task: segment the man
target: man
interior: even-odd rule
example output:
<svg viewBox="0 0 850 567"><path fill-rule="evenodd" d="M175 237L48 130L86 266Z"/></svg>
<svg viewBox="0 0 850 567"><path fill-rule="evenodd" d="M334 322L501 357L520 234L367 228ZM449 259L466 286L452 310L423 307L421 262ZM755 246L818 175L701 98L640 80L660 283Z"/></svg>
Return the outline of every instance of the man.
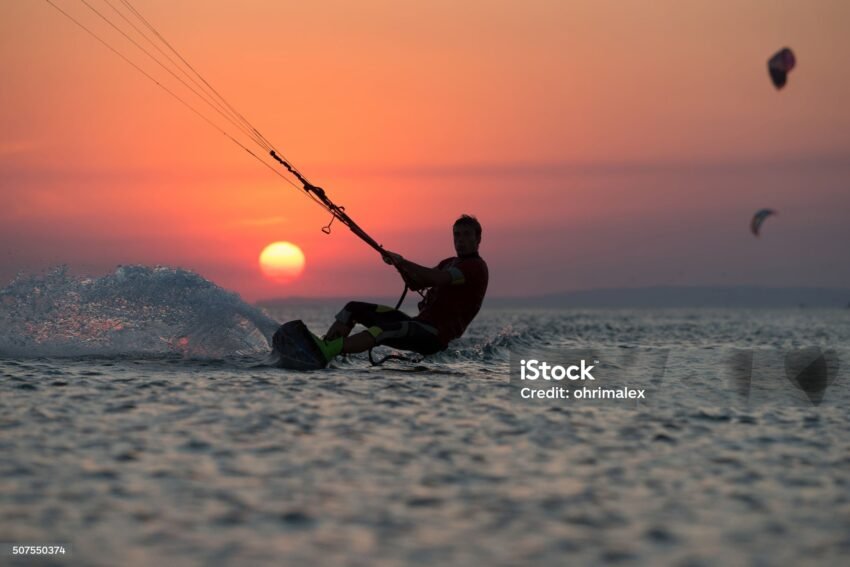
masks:
<svg viewBox="0 0 850 567"><path fill-rule="evenodd" d="M488 267L478 253L481 237L481 225L475 217L463 214L453 225L454 246L457 256L443 260L434 268L425 267L407 260L395 253L387 252L387 256L399 271L406 284L413 290L428 289L419 305L420 313L414 318L390 307L361 302L349 302L338 314L323 339L313 336L327 362L340 353L360 353L380 344L426 355L444 350L450 341L461 336L480 309L488 284ZM365 331L349 336L354 326L358 323L366 327Z"/></svg>

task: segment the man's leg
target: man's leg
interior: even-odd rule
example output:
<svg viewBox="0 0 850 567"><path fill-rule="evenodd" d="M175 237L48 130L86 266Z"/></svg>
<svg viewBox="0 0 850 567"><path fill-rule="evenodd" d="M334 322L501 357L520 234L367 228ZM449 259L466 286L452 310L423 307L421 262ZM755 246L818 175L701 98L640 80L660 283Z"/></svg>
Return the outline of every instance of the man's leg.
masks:
<svg viewBox="0 0 850 567"><path fill-rule="evenodd" d="M327 341L332 341L340 337L347 337L355 325L362 319L368 319L370 314L373 313L378 306L370 303L352 301L346 304L344 308L335 316L335 321L328 329L323 338Z"/></svg>
<svg viewBox="0 0 850 567"><path fill-rule="evenodd" d="M402 322L394 321L382 327L374 326L370 327L366 330L349 337L339 337L330 341L313 336L328 362L339 353L350 354L364 352L379 344L385 344L392 347L417 352L424 355L436 353L445 348L439 341L436 328L416 321L406 321Z"/></svg>
<svg viewBox="0 0 850 567"><path fill-rule="evenodd" d="M366 330L344 339L342 349L342 353L351 354L358 353L366 351L375 346L376 346L377 342L373 334L368 330Z"/></svg>
<svg viewBox="0 0 850 567"><path fill-rule="evenodd" d="M385 328L395 326L399 323L411 320L409 316L390 307L364 302L349 302L336 316L336 320L329 328L323 339L314 336L319 347L328 361L340 353L356 353L363 352L376 345L378 335L382 333ZM350 337L348 336L353 328L358 323L367 327L367 330Z"/></svg>
<svg viewBox="0 0 850 567"><path fill-rule="evenodd" d="M433 326L414 320L403 324L396 330L388 330L376 338L377 343L401 350L413 351L423 355L429 355L444 350L445 346L441 343L437 329Z"/></svg>
<svg viewBox="0 0 850 567"><path fill-rule="evenodd" d="M355 325L359 324L368 327L385 324L392 321L403 321L411 319L407 315L390 307L372 303L352 301L346 304L344 308L335 316L335 320L326 333L323 338L330 341L340 337L347 337Z"/></svg>
<svg viewBox="0 0 850 567"><path fill-rule="evenodd" d="M343 353L348 354L360 353L368 350L377 344L376 336L381 333L381 329L377 327L371 327L370 329L361 332L349 337L338 337L331 340L321 339L315 335L313 337L325 358L327 362L336 356Z"/></svg>
<svg viewBox="0 0 850 567"><path fill-rule="evenodd" d="M354 324L345 324L339 321L334 321L327 331L324 336L324 340L333 340L340 337L347 337L353 328Z"/></svg>
<svg viewBox="0 0 850 567"><path fill-rule="evenodd" d="M422 354L432 354L443 349L439 341L436 328L414 321L397 324L386 330L376 326L344 339L342 345L342 353L357 353L366 351L379 344L385 344L394 348L412 351Z"/></svg>

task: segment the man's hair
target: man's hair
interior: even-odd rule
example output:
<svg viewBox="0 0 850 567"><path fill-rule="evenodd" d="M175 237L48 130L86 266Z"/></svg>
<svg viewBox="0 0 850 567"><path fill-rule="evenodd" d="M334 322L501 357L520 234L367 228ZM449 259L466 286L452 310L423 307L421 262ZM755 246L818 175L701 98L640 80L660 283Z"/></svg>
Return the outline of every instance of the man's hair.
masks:
<svg viewBox="0 0 850 567"><path fill-rule="evenodd" d="M481 240L482 229L481 225L475 216L468 215L463 213L462 216L456 220L453 226L467 226L472 227L475 231L477 240Z"/></svg>

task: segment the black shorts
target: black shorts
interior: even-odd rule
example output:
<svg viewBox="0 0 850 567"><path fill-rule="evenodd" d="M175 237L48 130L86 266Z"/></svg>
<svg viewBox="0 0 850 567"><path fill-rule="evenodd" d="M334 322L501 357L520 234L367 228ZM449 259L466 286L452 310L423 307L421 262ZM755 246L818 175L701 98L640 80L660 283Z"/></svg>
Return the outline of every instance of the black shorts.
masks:
<svg viewBox="0 0 850 567"><path fill-rule="evenodd" d="M368 328L369 332L374 336L378 345L383 345L402 350L412 351L424 355L428 355L444 350L445 346L439 341L437 329L430 325L416 320L402 312L387 306L370 303L353 301L348 303L337 315L336 319L344 324L353 324L358 323Z"/></svg>

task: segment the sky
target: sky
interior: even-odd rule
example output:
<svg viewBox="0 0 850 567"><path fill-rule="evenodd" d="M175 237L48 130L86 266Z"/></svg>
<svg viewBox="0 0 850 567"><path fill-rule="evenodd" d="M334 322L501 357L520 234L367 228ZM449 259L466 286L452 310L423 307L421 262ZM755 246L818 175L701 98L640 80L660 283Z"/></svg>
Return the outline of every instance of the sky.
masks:
<svg viewBox="0 0 850 567"><path fill-rule="evenodd" d="M841 0L789 1L447 1L132 0L133 4L209 83L380 244L426 266L453 255L451 225L462 212L477 215L484 228L480 252L490 267L490 295L516 296L586 289L662 285L746 285L850 287L850 103L850 33L850 3ZM101 275L127 263L188 268L250 300L297 296L377 296L398 294L402 283L393 269L338 222L324 235L330 215L43 0L4 0L0 7L0 288L20 273L39 273L61 264L82 275ZM215 115L119 35L78 0L51 0L209 117ZM300 278L283 284L264 277L257 261L262 248L274 241L291 241L303 250L307 264ZM798 59L785 88L777 92L768 79L766 59L787 45ZM757 239L748 232L751 215L765 206L777 210ZM86 0L117 24L120 0Z"/></svg>

